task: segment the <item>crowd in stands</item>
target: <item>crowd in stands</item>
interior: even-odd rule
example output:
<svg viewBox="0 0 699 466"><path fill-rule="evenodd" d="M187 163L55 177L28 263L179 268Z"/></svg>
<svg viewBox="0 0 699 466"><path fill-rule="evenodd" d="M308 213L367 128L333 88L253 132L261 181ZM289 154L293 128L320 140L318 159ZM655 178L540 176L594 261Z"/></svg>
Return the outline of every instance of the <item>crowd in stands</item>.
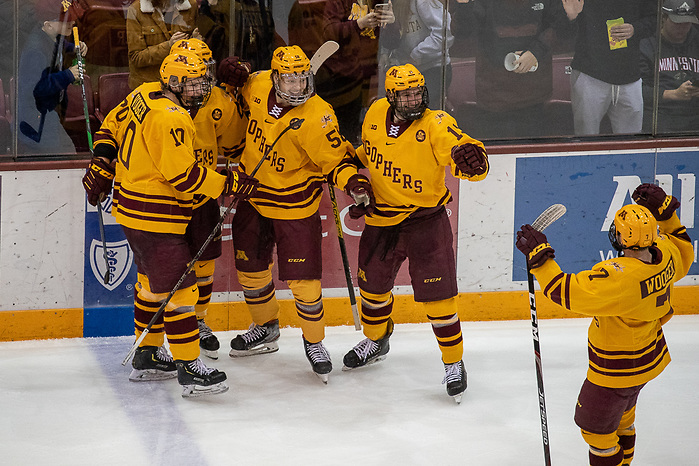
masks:
<svg viewBox="0 0 699 466"><path fill-rule="evenodd" d="M250 63L253 70L269 68L273 49L284 44L298 44L310 57L322 42L336 40L341 49L316 73L317 93L334 106L344 134L355 145L359 145L362 116L373 99L381 96L385 71L392 65L412 62L426 78L431 108L451 111L470 135L487 140L513 140L607 134L697 133L699 129L699 29L695 0L621 0L455 0L446 12L441 0L294 0L282 8L289 13L285 25L268 0L36 0L20 5L17 63L11 62L12 54L5 54L0 73L0 149L0 153L12 151L13 129L17 130L17 155L87 152L81 90L75 72L75 56L71 26L76 25L85 48L87 102L95 132L102 117L132 89L146 81L157 80L157 69L173 42L185 37L198 37L208 43L217 62L233 54ZM51 79L54 94L41 93L41 80ZM61 19L63 31L47 30L46 23ZM11 24L1 29L7 43L13 43ZM33 130L34 139L19 131L20 121ZM231 37L231 11L234 16L234 33Z"/></svg>

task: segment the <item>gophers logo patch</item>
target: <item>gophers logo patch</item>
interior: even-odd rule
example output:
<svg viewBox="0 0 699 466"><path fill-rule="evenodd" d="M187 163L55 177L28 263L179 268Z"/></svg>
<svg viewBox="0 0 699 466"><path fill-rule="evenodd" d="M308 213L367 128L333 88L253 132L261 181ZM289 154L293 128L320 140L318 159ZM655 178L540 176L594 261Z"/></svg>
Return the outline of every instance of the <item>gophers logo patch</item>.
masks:
<svg viewBox="0 0 699 466"><path fill-rule="evenodd" d="M222 117L222 112L220 108L215 108L212 112L212 117L215 121L219 121Z"/></svg>
<svg viewBox="0 0 699 466"><path fill-rule="evenodd" d="M331 115L330 114L326 114L322 116L321 119L322 128L326 128L329 123L332 123L333 120Z"/></svg>
<svg viewBox="0 0 699 466"><path fill-rule="evenodd" d="M419 142L424 142L426 138L426 133L423 131L425 130L418 130L416 134L416 140Z"/></svg>

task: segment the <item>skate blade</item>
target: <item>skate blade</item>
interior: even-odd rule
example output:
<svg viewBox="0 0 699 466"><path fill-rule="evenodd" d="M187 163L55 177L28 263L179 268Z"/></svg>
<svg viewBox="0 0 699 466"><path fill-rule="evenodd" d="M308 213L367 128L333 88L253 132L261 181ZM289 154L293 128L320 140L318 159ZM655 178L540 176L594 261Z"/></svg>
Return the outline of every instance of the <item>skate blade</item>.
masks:
<svg viewBox="0 0 699 466"><path fill-rule="evenodd" d="M240 350L230 349L229 356L233 358L241 357L254 356L252 355L271 353L278 351L279 347L277 342L273 341L259 345L248 350Z"/></svg>
<svg viewBox="0 0 699 466"><path fill-rule="evenodd" d="M211 350L207 350L203 348L200 348L201 354L211 359L216 360L218 359L219 355L217 350L213 351Z"/></svg>
<svg viewBox="0 0 699 466"><path fill-rule="evenodd" d="M366 367L377 363L382 361L386 359L387 355L382 355L370 361L363 365L355 367L349 367L345 365L344 364L342 370L345 371L349 371Z"/></svg>
<svg viewBox="0 0 699 466"><path fill-rule="evenodd" d="M323 383L327 385L329 378L329 374L321 374L314 372L314 373Z"/></svg>
<svg viewBox="0 0 699 466"><path fill-rule="evenodd" d="M208 386L202 386L194 384L190 385L183 385L182 398L197 397L207 395L211 395L224 393L229 390L229 386L225 382L221 382L216 384Z"/></svg>
<svg viewBox="0 0 699 466"><path fill-rule="evenodd" d="M177 370L169 371L165 371L154 369L149 369L143 370L133 369L129 376L129 380L133 382L142 382L157 381L171 379L177 377Z"/></svg>
<svg viewBox="0 0 699 466"><path fill-rule="evenodd" d="M456 403L457 404L461 404L462 397L463 395L463 391L462 393L455 395L452 396L452 397Z"/></svg>

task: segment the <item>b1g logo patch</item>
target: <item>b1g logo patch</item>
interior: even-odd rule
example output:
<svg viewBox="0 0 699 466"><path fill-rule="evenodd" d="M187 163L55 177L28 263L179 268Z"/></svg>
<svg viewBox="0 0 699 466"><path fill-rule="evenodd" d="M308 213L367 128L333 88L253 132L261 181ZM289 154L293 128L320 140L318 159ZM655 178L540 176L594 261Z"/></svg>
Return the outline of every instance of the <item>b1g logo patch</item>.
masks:
<svg viewBox="0 0 699 466"><path fill-rule="evenodd" d="M98 282L108 290L111 291L118 287L127 276L133 262L133 253L128 244L126 239L116 242L107 242L107 261L109 265L110 278L108 283L103 283L103 278L105 274L107 265L103 257L104 251L102 242L97 239L93 239L90 246L90 263L92 271Z"/></svg>
<svg viewBox="0 0 699 466"><path fill-rule="evenodd" d="M220 108L215 108L212 112L212 117L215 121L219 121L222 117L222 112Z"/></svg>
<svg viewBox="0 0 699 466"><path fill-rule="evenodd" d="M423 131L425 130L418 130L416 134L416 140L419 142L424 142L426 138L426 133Z"/></svg>

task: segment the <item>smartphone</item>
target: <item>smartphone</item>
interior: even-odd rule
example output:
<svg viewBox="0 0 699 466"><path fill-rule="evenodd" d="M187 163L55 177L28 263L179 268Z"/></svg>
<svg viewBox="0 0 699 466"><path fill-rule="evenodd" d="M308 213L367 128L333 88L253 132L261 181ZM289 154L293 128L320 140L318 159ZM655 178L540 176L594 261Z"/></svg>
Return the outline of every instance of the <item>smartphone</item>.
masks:
<svg viewBox="0 0 699 466"><path fill-rule="evenodd" d="M379 3L374 6L374 10L378 12L379 11L385 10L389 10L390 8L390 4L388 3Z"/></svg>

